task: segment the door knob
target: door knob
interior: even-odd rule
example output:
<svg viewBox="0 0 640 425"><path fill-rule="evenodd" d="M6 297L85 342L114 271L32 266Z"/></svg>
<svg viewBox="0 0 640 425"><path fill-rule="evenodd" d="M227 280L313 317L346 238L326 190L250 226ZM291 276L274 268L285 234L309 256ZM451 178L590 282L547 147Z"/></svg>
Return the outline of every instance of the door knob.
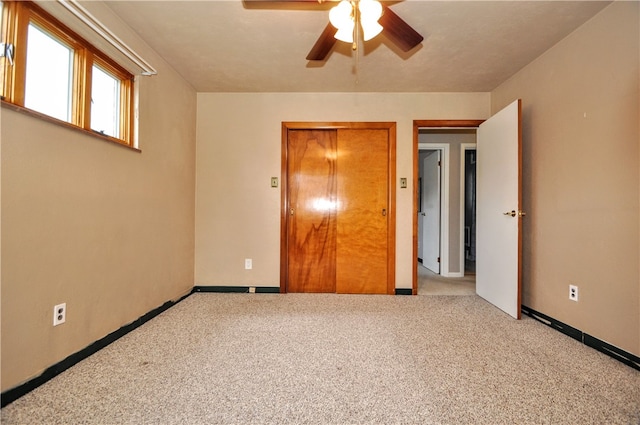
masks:
<svg viewBox="0 0 640 425"><path fill-rule="evenodd" d="M294 210L292 207L290 210L290 215L293 216L294 214Z"/></svg>
<svg viewBox="0 0 640 425"><path fill-rule="evenodd" d="M526 213L523 211L519 210L516 212L515 210L511 210L513 211L509 211L502 214L504 215L514 217L519 216L517 217L522 217L526 216Z"/></svg>
<svg viewBox="0 0 640 425"><path fill-rule="evenodd" d="M386 209L383 208L382 211L382 216L386 216L387 212Z"/></svg>

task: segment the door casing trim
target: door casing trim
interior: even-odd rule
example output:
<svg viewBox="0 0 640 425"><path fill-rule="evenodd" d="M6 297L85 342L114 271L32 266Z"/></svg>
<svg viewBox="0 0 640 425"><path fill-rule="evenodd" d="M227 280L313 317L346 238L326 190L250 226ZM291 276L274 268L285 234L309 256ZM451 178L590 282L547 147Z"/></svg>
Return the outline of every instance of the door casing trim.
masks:
<svg viewBox="0 0 640 425"><path fill-rule="evenodd" d="M412 295L418 295L418 276L417 271L418 263L417 259L418 223L417 217L418 211L418 172L419 168L418 159L418 152L419 128L476 128L485 121L483 120L414 120L413 123L413 186L414 190L413 199L413 219L412 258Z"/></svg>

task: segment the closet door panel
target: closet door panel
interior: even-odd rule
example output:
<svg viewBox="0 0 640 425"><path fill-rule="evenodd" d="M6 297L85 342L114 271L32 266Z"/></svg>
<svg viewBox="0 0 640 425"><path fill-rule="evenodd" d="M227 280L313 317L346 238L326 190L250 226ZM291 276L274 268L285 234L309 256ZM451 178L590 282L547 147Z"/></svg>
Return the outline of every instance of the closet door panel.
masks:
<svg viewBox="0 0 640 425"><path fill-rule="evenodd" d="M386 294L388 289L388 246L389 190L388 186L389 166L389 137L387 129L339 129L338 133L337 146L337 201L336 288L337 293L369 293Z"/></svg>
<svg viewBox="0 0 640 425"><path fill-rule="evenodd" d="M336 148L337 134L336 130L290 130L288 136L288 186L289 190L288 245L288 292L336 292L336 173Z"/></svg>

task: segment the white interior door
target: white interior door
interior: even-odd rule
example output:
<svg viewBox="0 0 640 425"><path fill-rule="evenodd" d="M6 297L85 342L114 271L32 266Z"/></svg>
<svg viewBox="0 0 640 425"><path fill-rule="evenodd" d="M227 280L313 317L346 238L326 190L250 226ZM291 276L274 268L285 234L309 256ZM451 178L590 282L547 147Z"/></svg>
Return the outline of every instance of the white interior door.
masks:
<svg viewBox="0 0 640 425"><path fill-rule="evenodd" d="M477 294L515 318L520 319L521 273L520 265L521 257L521 110L521 101L517 100L481 124L477 132L477 239L476 262L476 290Z"/></svg>
<svg viewBox="0 0 640 425"><path fill-rule="evenodd" d="M441 222L440 217L441 205L440 159L440 150L435 150L425 157L423 164L423 204L422 212L424 213L423 220L423 232L421 236L423 243L423 265L435 273L440 274L440 226Z"/></svg>
<svg viewBox="0 0 640 425"><path fill-rule="evenodd" d="M418 233L417 242L417 255L420 260L422 260L424 256L423 247L423 240L424 222L425 212L419 210L418 215Z"/></svg>

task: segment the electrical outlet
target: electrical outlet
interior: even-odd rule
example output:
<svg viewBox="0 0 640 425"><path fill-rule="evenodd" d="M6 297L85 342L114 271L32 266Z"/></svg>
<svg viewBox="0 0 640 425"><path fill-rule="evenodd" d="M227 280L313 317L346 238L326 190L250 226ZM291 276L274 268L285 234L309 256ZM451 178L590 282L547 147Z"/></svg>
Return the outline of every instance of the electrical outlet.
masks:
<svg viewBox="0 0 640 425"><path fill-rule="evenodd" d="M578 286L574 285L569 285L569 299L573 301L578 301Z"/></svg>
<svg viewBox="0 0 640 425"><path fill-rule="evenodd" d="M56 326L61 324L65 322L66 320L66 303L62 303L55 306L54 305L53 318L53 326Z"/></svg>
<svg viewBox="0 0 640 425"><path fill-rule="evenodd" d="M256 292L256 288L254 287L249 287L249 293L254 293Z"/></svg>
<svg viewBox="0 0 640 425"><path fill-rule="evenodd" d="M248 270L252 269L252 259L245 259L245 269Z"/></svg>

